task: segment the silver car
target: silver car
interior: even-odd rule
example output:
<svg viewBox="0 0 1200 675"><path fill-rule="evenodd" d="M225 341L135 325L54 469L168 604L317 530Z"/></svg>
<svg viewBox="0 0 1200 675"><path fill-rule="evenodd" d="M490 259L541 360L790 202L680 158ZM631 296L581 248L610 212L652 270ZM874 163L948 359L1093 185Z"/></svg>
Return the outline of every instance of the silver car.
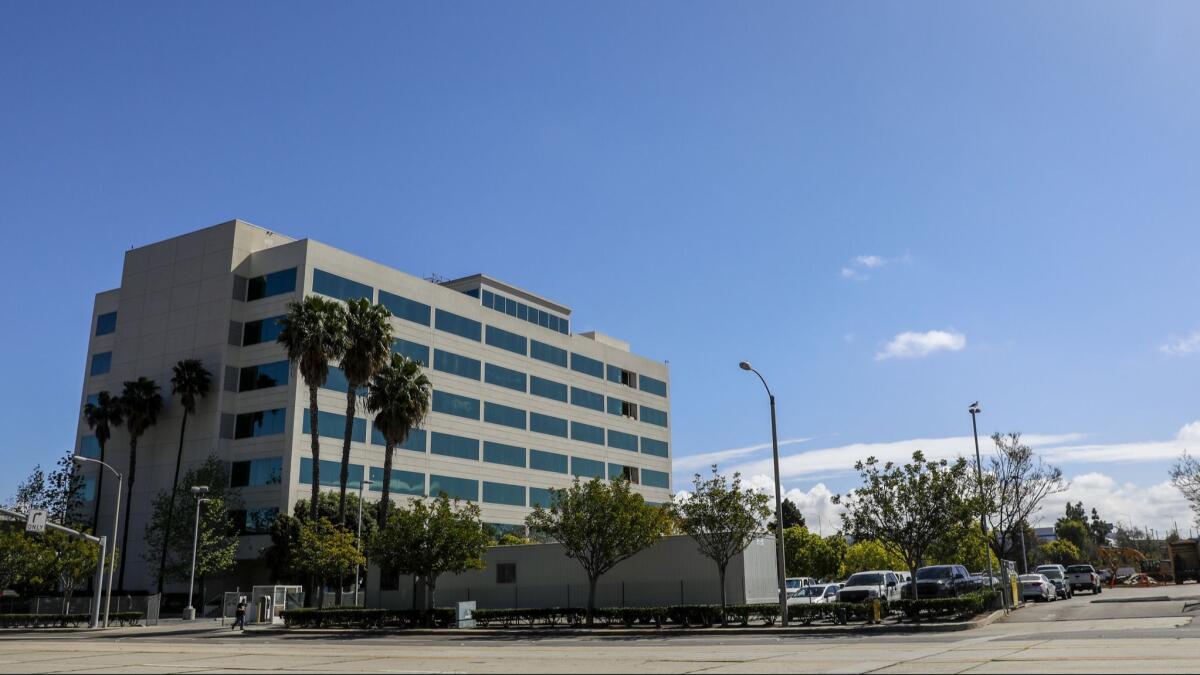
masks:
<svg viewBox="0 0 1200 675"><path fill-rule="evenodd" d="M1031 599L1038 602L1049 601L1055 601L1058 596L1057 588L1053 582L1043 574L1026 574L1019 577L1021 588L1022 599L1027 600Z"/></svg>
<svg viewBox="0 0 1200 675"><path fill-rule="evenodd" d="M790 606L805 604L821 604L835 601L839 587L835 582L834 584L818 584L794 590L788 592L787 603Z"/></svg>

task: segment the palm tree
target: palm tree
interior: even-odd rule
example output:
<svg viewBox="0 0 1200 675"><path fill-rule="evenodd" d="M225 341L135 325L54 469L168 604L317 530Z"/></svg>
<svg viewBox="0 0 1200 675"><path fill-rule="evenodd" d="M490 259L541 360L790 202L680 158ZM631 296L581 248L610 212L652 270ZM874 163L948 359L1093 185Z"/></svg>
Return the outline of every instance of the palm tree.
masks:
<svg viewBox="0 0 1200 675"><path fill-rule="evenodd" d="M137 380L123 382L121 401L122 411L130 438L129 466L126 483L127 489L124 529L122 534L121 557L118 589L124 590L124 575L128 556L126 555L130 516L133 510L132 493L136 475L137 443L141 436L156 423L163 406L163 400L159 392L161 387L155 382L141 375Z"/></svg>
<svg viewBox="0 0 1200 675"><path fill-rule="evenodd" d="M345 311L338 302L314 296L309 296L298 302L290 302L285 317L281 320L282 328L277 340L286 350L289 361L299 364L299 371L309 389L309 405L312 461L312 475L311 514L314 521L318 519L319 487L319 439L317 391L327 380L330 361L340 358L344 343Z"/></svg>
<svg viewBox="0 0 1200 675"><path fill-rule="evenodd" d="M354 420L357 409L357 396L359 388L367 384L377 371L387 365L392 343L391 314L387 309L361 298L348 301L346 309L345 340L340 362L340 366L348 383L346 417L340 472L340 489L338 507L338 523L345 525L346 492L349 475L350 447Z"/></svg>
<svg viewBox="0 0 1200 675"><path fill-rule="evenodd" d="M200 359L186 359L178 362L173 368L173 376L171 380L172 395L179 395L183 410L173 482L161 552L157 586L158 593L162 593L168 544L170 540L173 521L185 431L188 415L195 413L197 398L205 398L210 389L212 377L210 372L205 369Z"/></svg>
<svg viewBox="0 0 1200 675"><path fill-rule="evenodd" d="M105 449L113 428L119 427L124 423L120 398L111 395L109 391L101 391L96 396L96 403L87 403L84 408L84 419L96 438L100 453L99 458L101 462L105 461ZM95 495L94 517L92 522L93 532L98 531L98 519L104 472L100 470L98 474ZM115 532L111 536L115 542Z"/></svg>
<svg viewBox="0 0 1200 675"><path fill-rule="evenodd" d="M431 392L431 384L417 363L399 354L393 354L388 364L377 372L368 386L366 406L375 415L374 423L385 438L385 458L383 476L382 494L378 515L380 528L386 524L394 448L406 441L411 430L422 423L429 411Z"/></svg>

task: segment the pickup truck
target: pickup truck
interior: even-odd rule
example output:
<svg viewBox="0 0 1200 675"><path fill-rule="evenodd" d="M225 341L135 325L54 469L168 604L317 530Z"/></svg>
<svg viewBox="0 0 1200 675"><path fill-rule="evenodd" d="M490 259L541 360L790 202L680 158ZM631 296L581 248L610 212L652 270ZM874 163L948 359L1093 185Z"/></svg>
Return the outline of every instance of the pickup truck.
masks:
<svg viewBox="0 0 1200 675"><path fill-rule="evenodd" d="M1081 564L1068 566L1066 570L1066 581L1072 591L1087 589L1093 594L1098 594L1102 592L1102 585L1100 581L1099 576L1095 570L1091 565Z"/></svg>

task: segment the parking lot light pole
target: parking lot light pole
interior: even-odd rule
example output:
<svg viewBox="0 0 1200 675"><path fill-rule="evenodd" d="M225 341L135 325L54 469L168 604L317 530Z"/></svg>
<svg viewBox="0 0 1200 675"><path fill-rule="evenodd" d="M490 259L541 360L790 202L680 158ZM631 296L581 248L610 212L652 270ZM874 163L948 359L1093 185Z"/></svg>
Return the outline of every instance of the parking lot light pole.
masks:
<svg viewBox="0 0 1200 675"><path fill-rule="evenodd" d="M981 531L983 535L984 554L987 563L988 575L988 585L989 589L993 588L993 570L991 561L990 548L988 541L985 506L982 501L983 495L982 470L976 419L976 415L982 412L977 401L968 408L971 415L976 455L977 479L980 499L981 517Z"/></svg>
<svg viewBox="0 0 1200 675"><path fill-rule="evenodd" d="M106 592L103 627L107 628L109 624L109 612L111 605L111 594L115 562L117 554L117 533L119 525L119 519L123 478L122 474L106 463L96 459L75 455L72 459L79 462L96 464L113 473L118 480L111 538L112 543L111 552L112 563L109 563L108 580ZM120 551L121 556L126 552ZM98 500L100 495L95 495Z"/></svg>
<svg viewBox="0 0 1200 675"><path fill-rule="evenodd" d="M362 515L364 495L364 490L366 486L372 484L372 480L363 479L360 483L357 525L357 542L360 555L362 551ZM361 568L361 564L356 564L356 570L354 590L355 596L355 606L358 607L359 603L358 597Z"/></svg>
<svg viewBox="0 0 1200 675"><path fill-rule="evenodd" d="M194 584L197 554L198 544L198 528L201 504L212 500L205 498L201 498L200 495L207 494L210 489L206 486L193 486L190 490L191 494L196 498L196 509L194 529L194 536L191 569L188 598L188 604L184 611L183 620L188 621L194 620L195 616L195 610L193 603Z"/></svg>
<svg viewBox="0 0 1200 675"><path fill-rule="evenodd" d="M777 564L777 578L781 621L781 625L786 627L788 623L787 608L787 596L785 582L786 571L785 566L784 532L780 478L775 399L763 376L746 361L742 361L738 364L741 369L752 372L760 378L768 394L770 406L774 468Z"/></svg>

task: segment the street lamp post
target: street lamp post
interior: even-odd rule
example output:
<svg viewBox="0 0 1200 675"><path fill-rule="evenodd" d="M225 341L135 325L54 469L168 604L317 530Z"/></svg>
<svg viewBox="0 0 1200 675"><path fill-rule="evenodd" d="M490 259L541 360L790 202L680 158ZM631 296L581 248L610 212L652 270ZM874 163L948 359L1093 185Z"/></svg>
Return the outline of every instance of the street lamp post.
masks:
<svg viewBox="0 0 1200 675"><path fill-rule="evenodd" d="M73 459L79 462L96 464L110 471L116 476L118 488L116 494L116 498L111 538L112 544L111 557L114 563L117 553L117 533L119 525L119 518L123 478L122 474L106 463L96 459L75 455ZM111 605L111 594L113 578L113 571L115 564L109 563L108 584L106 589L104 627L107 628L109 623L109 612ZM119 553L124 556L124 550ZM95 496L99 499L100 495Z"/></svg>
<svg viewBox="0 0 1200 675"><path fill-rule="evenodd" d="M777 433L775 398L761 373L754 369L749 362L743 361L738 364L741 369L755 373L760 378L768 394L770 406L774 470L777 565L777 577L781 622L782 626L788 626L787 605L787 598L785 582L785 564L784 529L782 514L782 504Z"/></svg>
<svg viewBox="0 0 1200 675"><path fill-rule="evenodd" d="M982 502L983 494L982 470L976 419L976 415L982 412L977 401L969 406L969 413L971 414L976 455L977 482L981 501L980 508L981 530L983 537L984 554L987 564L989 589L993 587L993 570L991 561L990 548L988 540L985 508Z"/></svg>
<svg viewBox="0 0 1200 675"><path fill-rule="evenodd" d="M366 486L372 484L372 480L363 479L360 483L357 525L357 542L360 555L362 551L362 515L364 495L364 490ZM356 570L354 590L355 596L355 606L359 607L359 586L361 570L361 564L356 564Z"/></svg>
<svg viewBox="0 0 1200 675"><path fill-rule="evenodd" d="M191 569L188 598L188 603L183 612L183 621L192 621L195 617L195 610L193 603L194 584L197 554L198 544L198 528L201 504L211 499L199 497L209 492L208 486L193 486L190 490L191 494L196 498L196 509L194 529L194 536Z"/></svg>

